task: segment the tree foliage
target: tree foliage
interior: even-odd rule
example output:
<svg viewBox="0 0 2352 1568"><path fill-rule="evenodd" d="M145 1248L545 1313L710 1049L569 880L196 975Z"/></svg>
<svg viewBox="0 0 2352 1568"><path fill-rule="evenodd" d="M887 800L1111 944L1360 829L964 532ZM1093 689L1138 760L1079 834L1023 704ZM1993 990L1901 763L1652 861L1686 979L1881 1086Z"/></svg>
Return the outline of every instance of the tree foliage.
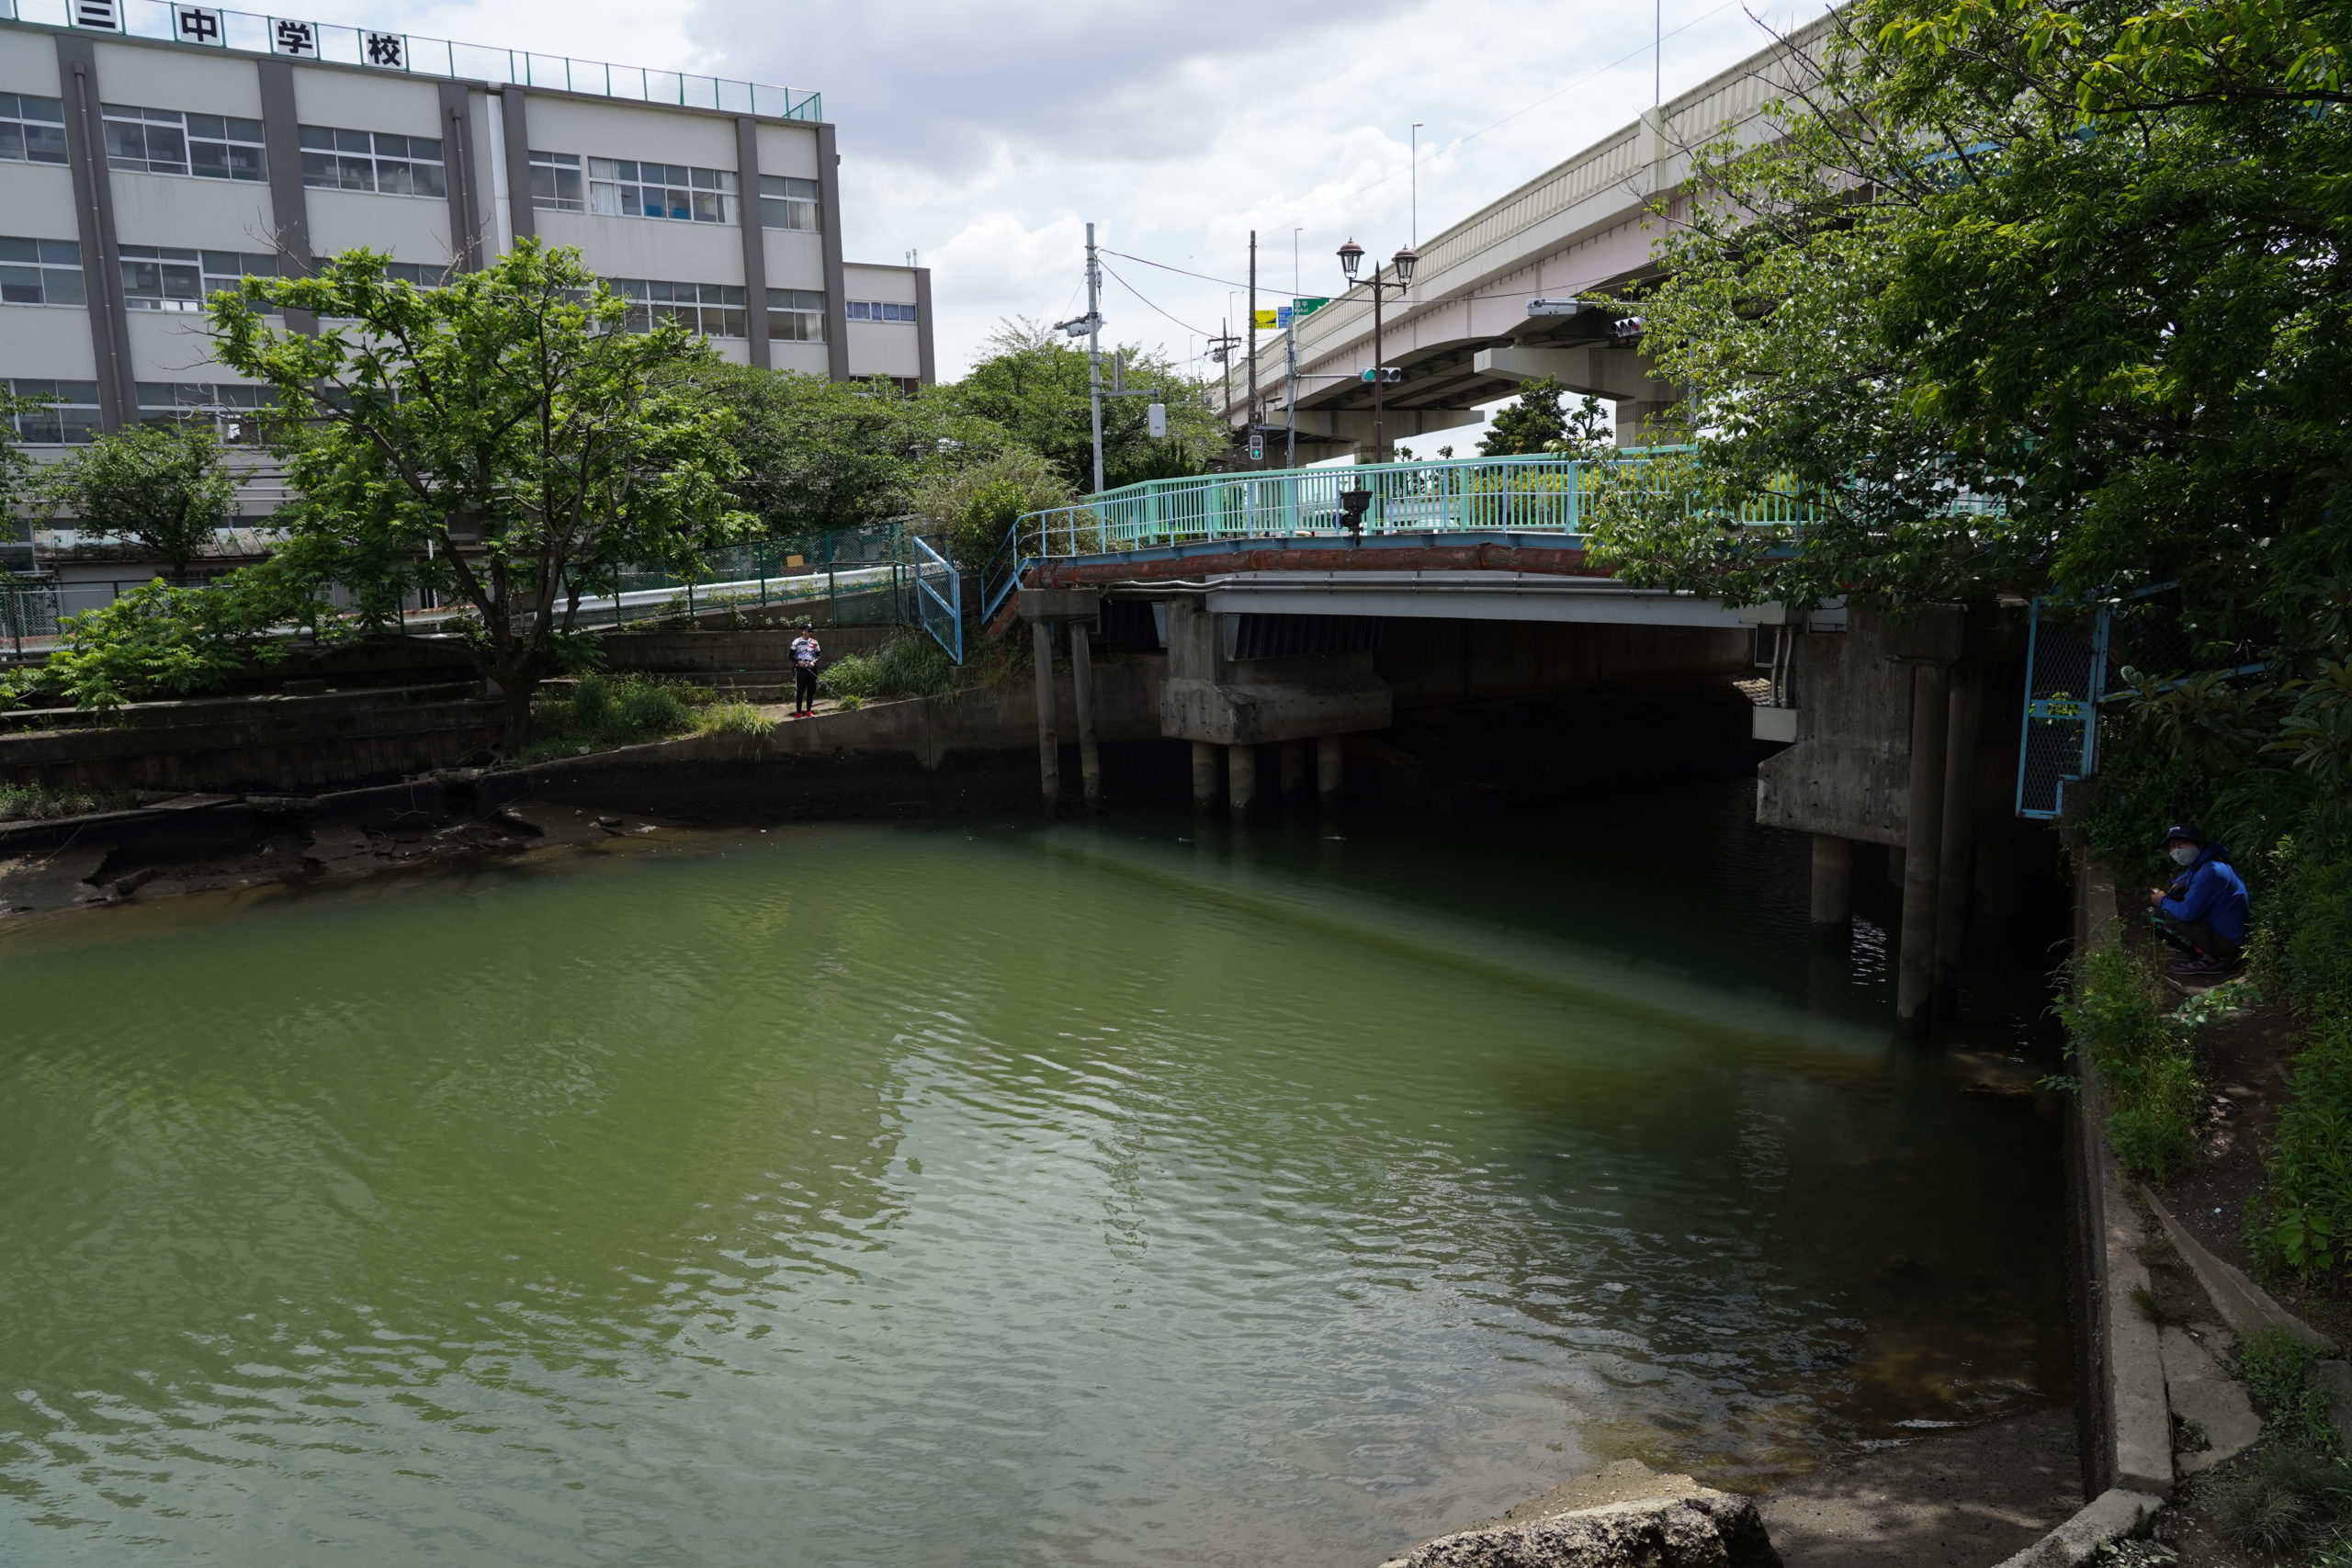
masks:
<svg viewBox="0 0 2352 1568"><path fill-rule="evenodd" d="M42 491L52 505L67 508L92 532L135 540L169 564L173 577L185 577L189 564L233 513L236 487L223 462L220 436L208 423L186 422L164 425L141 424L104 434L52 467L42 478Z"/></svg>
<svg viewBox="0 0 2352 1568"><path fill-rule="evenodd" d="M798 372L773 372L714 362L696 366L685 374L686 387L732 411L744 474L734 483L742 508L757 517L769 536L865 525L907 513L918 490L941 473L990 458L1016 443L999 424L967 412L950 389L928 388L910 393L882 378L844 383Z"/></svg>
<svg viewBox="0 0 2352 1568"><path fill-rule="evenodd" d="M2000 589L2094 595L2178 579L2196 636L2312 646L2328 614L2324 583L2352 577L2352 536L2334 513L2352 465L2351 208L2341 199L2352 158L2341 68L2352 7L2270 0L1862 0L1841 15L1817 85L1781 107L1778 140L1702 152L1702 198L1664 242L1665 282L1623 305L1645 320L1645 346L1684 397L1678 412L1699 450L1617 486L1603 508L1598 543L1628 575L1759 601L1855 593L1889 600L1966 599ZM1789 531L1751 526L1793 491L1813 506L1800 551L1773 553Z"/></svg>
<svg viewBox="0 0 2352 1568"><path fill-rule="evenodd" d="M271 561L233 571L202 587L174 586L158 580L122 594L103 607L63 617L64 642L40 665L25 667L0 682L0 709L42 693L87 709L113 709L133 701L188 695L213 690L250 664L283 658L294 646L287 634L300 625L333 632L339 628L331 608L318 595L320 584Z"/></svg>
<svg viewBox="0 0 2352 1568"><path fill-rule="evenodd" d="M1076 492L1058 466L1029 446L1014 444L978 463L959 468L936 469L916 489L913 507L947 543L950 558L967 573L980 570L1003 543L1018 519L1025 513L1070 504Z"/></svg>
<svg viewBox="0 0 2352 1568"><path fill-rule="evenodd" d="M1083 492L1094 488L1087 355L1039 323L1023 319L1004 321L987 342L988 352L949 392L964 411L989 421L1053 461L1072 487ZM1161 388L1168 418L1168 436L1157 439L1148 434L1147 397L1105 397L1102 405L1105 486L1198 474L1227 445L1227 435L1207 398L1207 387L1163 357L1130 345L1119 348L1128 389ZM1109 383L1111 351L1105 351L1103 377Z"/></svg>
<svg viewBox="0 0 2352 1568"><path fill-rule="evenodd" d="M1486 456L1555 454L1583 456L1612 444L1608 420L1597 398L1586 395L1573 411L1564 404L1567 394L1555 378L1547 377L1525 384L1515 401L1495 413L1487 434L1480 442L1479 452Z"/></svg>
<svg viewBox="0 0 2352 1568"><path fill-rule="evenodd" d="M403 592L423 584L469 608L469 639L479 669L508 702L512 744L527 739L531 693L559 664L581 600L628 564L690 570L695 551L750 535L757 522L735 504L730 488L742 475L731 408L694 392L683 373L714 361L707 343L674 322L624 332L628 307L583 267L577 254L526 240L490 266L428 289L386 277L384 257L361 249L341 254L311 277L247 278L237 294L215 294L209 310L220 362L277 389L282 458L299 500L278 514L290 537L276 558L284 570L348 585L362 620L389 618ZM314 311L322 323L316 336L279 330L268 319L282 311Z"/></svg>

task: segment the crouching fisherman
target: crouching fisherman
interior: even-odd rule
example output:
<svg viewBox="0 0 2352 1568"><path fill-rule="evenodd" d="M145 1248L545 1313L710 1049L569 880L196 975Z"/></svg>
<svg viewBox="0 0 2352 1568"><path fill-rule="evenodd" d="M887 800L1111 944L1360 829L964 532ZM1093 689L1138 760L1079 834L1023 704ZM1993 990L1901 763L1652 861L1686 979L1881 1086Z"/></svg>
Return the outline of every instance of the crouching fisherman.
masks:
<svg viewBox="0 0 2352 1568"><path fill-rule="evenodd" d="M2194 825L2177 824L2166 830L2165 851L2184 873L2165 889L2152 890L2149 897L2154 920L2165 941L2184 954L2171 965L2173 972L2185 976L2220 976L2235 968L2242 955L2249 912L2248 892L2222 846L2208 840Z"/></svg>

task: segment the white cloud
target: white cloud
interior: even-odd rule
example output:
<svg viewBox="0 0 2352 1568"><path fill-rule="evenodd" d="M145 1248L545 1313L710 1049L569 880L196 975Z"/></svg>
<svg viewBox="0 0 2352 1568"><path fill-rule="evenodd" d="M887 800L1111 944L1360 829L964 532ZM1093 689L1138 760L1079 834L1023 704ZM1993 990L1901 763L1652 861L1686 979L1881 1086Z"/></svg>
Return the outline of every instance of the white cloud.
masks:
<svg viewBox="0 0 2352 1568"><path fill-rule="evenodd" d="M1369 6L1272 7L1249 0L810 0L788 9L752 0L693 0L680 7L623 6L615 0L317 0L320 19L377 22L477 42L701 71L820 91L843 153L845 248L851 258L894 262L914 249L933 269L941 373L958 375L999 317L1071 314L1087 219L1114 248L1226 281L1245 276L1248 231L1260 232L1261 285L1270 297L1290 291L1295 230L1304 291L1332 292L1340 279L1330 253L1349 235L1385 255L1410 232L1409 125L1420 120L1419 233L1425 239L1634 117L1652 99L1651 6L1642 1L1570 10L1551 0L1392 0ZM1668 0L1662 75L1668 96L1696 85L1765 41L1737 0ZM1212 331L1229 313L1230 287L1114 259L1125 278L1191 329ZM1104 305L1115 336L1188 352L1188 333L1109 283ZM1777 0L1814 15L1819 0Z"/></svg>

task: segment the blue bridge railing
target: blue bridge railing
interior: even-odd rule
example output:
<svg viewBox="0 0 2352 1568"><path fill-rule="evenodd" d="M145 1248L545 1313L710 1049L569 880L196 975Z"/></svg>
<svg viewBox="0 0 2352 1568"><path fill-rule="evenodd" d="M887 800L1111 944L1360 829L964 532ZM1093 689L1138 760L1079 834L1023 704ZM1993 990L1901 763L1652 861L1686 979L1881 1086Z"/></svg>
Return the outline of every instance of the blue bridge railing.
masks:
<svg viewBox="0 0 2352 1568"><path fill-rule="evenodd" d="M1597 459L1542 455L1269 470L1143 482L1099 493L1073 505L1025 514L1017 523L982 577L980 614L991 621L1023 574L1039 560L1124 552L1204 541L1311 536L1355 536L1500 529L1582 535L1599 477L1639 484L1644 468L1687 447L1626 449ZM1758 498L1747 522L1792 525L1804 520L1805 505L1794 492Z"/></svg>

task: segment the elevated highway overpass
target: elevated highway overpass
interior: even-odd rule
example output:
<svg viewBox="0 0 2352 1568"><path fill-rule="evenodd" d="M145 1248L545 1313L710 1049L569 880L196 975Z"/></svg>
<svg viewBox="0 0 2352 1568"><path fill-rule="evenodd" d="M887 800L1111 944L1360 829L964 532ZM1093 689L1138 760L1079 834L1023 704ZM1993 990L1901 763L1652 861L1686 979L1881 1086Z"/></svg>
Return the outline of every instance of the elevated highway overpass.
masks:
<svg viewBox="0 0 2352 1568"><path fill-rule="evenodd" d="M1654 274L1658 208L1671 214L1685 207L1693 152L1729 131L1751 141L1770 132L1763 107L1808 78L1810 60L1832 25L1825 17L1641 117L1437 234L1421 249L1410 288L1384 303L1383 357L1402 378L1385 389L1385 429L1390 442L1477 423L1479 406L1508 397L1521 382L1553 376L1572 390L1614 400L1621 445L1643 445L1674 393L1649 372L1634 326L1602 312L1530 313L1534 301L1571 301L1586 291L1620 289ZM1295 402L1280 333L1259 337L1255 389L1242 374L1223 416L1236 428L1248 424L1253 401L1262 425L1295 428L1303 461L1370 450L1372 436L1372 290L1361 283L1298 323Z"/></svg>

